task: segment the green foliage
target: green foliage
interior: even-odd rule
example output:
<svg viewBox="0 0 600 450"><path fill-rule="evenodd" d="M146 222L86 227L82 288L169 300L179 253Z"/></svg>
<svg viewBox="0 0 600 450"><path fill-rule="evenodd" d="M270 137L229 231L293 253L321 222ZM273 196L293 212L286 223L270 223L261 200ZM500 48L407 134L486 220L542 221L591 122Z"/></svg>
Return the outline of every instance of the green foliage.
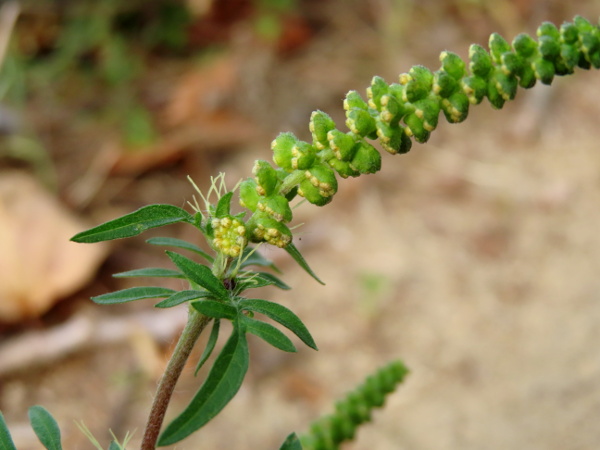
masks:
<svg viewBox="0 0 600 450"><path fill-rule="evenodd" d="M40 406L32 406L28 412L29 419L33 430L45 449L50 450L62 450L61 435L58 425L50 413L44 408ZM3 416L0 411L0 450L16 450L15 446Z"/></svg>
<svg viewBox="0 0 600 450"><path fill-rule="evenodd" d="M357 429L361 425L371 420L371 413L374 408L381 408L384 404L386 396L395 390L398 384L402 382L408 373L407 369L401 361L394 361L379 369L376 373L367 378L364 384L347 394L345 398L336 404L334 413L320 419L312 424L308 433L300 438L303 448L314 450L335 450L339 448L340 444L353 439Z"/></svg>

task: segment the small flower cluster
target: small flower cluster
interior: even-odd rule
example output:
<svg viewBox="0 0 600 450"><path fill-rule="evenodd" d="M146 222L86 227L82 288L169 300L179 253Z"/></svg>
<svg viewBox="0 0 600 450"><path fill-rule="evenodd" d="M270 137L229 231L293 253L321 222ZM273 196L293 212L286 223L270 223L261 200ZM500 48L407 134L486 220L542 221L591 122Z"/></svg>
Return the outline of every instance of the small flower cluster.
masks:
<svg viewBox="0 0 600 450"><path fill-rule="evenodd" d="M245 180L240 186L240 204L255 213L248 222L249 240L256 242L265 241L283 248L291 242L291 233L286 224L293 218L288 202L298 194L311 203L320 206L329 204L338 188L336 174L343 178L378 172L381 167L381 154L365 139L378 140L383 149L392 154L409 152L413 138L420 143L426 142L437 125L440 111L451 124L466 120L470 104L477 105L486 97L495 108L502 108L505 102L514 98L518 87L531 88L537 80L550 85L555 75L571 74L575 68L600 68L600 29L578 15L572 23L565 23L559 28L546 21L537 30L537 41L526 34L519 34L510 44L496 32L489 37L489 52L475 43L469 48L469 66L457 55L447 51L440 54L441 68L434 73L424 66L413 66L409 72L400 75L398 83L387 84L381 77L374 77L368 90L366 102L357 91L349 91L344 102L348 132L338 131L332 118L322 111L314 111L310 119L311 143L301 141L291 133L282 133L272 143L273 159L278 169L273 168L267 161L256 161L253 172L254 178Z"/></svg>
<svg viewBox="0 0 600 450"><path fill-rule="evenodd" d="M226 255L234 258L239 256L247 244L246 229L245 224L236 218L229 216L221 218L213 218L211 222L213 233L213 237L212 244L217 250Z"/></svg>

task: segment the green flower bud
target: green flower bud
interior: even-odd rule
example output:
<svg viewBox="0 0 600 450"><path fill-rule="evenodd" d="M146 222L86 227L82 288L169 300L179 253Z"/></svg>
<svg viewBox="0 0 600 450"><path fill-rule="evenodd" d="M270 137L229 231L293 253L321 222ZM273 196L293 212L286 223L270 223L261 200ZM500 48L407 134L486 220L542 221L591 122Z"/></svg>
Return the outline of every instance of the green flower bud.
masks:
<svg viewBox="0 0 600 450"><path fill-rule="evenodd" d="M350 161L356 152L355 146L356 142L353 134L347 134L335 129L328 132L327 138L329 143L329 146L333 151L337 159L344 161Z"/></svg>
<svg viewBox="0 0 600 450"><path fill-rule="evenodd" d="M554 77L555 71L554 66L551 61L541 58L537 58L532 64L533 69L537 78L544 84L548 85L552 83Z"/></svg>
<svg viewBox="0 0 600 450"><path fill-rule="evenodd" d="M314 163L316 159L316 149L310 144L306 142L302 141L298 141L292 148L292 154L291 165L294 170L304 170L310 168Z"/></svg>
<svg viewBox="0 0 600 450"><path fill-rule="evenodd" d="M292 219L292 212L288 201L283 195L274 194L267 197L260 198L257 205L258 210L266 213L279 222L290 222Z"/></svg>
<svg viewBox="0 0 600 450"><path fill-rule="evenodd" d="M261 160L257 160L253 168L253 174L258 185L257 188L257 192L262 196L267 196L272 194L276 189L279 183L277 172L267 161Z"/></svg>
<svg viewBox="0 0 600 450"><path fill-rule="evenodd" d="M414 136L416 141L422 143L427 142L430 136L430 132L426 130L424 126L424 122L422 118L418 117L416 113L413 113L405 116L404 121L406 123L407 127L408 134Z"/></svg>
<svg viewBox="0 0 600 450"><path fill-rule="evenodd" d="M252 215L246 224L249 237L252 242L266 242L272 245L282 248L286 247L292 240L292 233L286 225L276 220L266 213L259 211Z"/></svg>
<svg viewBox="0 0 600 450"><path fill-rule="evenodd" d="M523 66L520 74L519 75L519 85L524 88L527 89L532 87L536 84L537 80L534 70L530 64Z"/></svg>
<svg viewBox="0 0 600 450"><path fill-rule="evenodd" d="M428 68L418 65L411 68L408 74L402 74L400 77L400 84L405 84L404 95L404 101L411 102L411 103L424 98L432 91L434 75Z"/></svg>
<svg viewBox="0 0 600 450"><path fill-rule="evenodd" d="M418 118L422 120L424 129L429 132L433 131L437 127L441 107L440 106L440 100L436 96L430 95L429 97L414 103L415 109L414 113Z"/></svg>
<svg viewBox="0 0 600 450"><path fill-rule="evenodd" d="M518 82L515 76L509 76L504 73L501 69L496 69L491 77L490 82L493 83L496 89L502 98L506 101L514 99L518 86Z"/></svg>
<svg viewBox="0 0 600 450"><path fill-rule="evenodd" d="M456 54L448 51L445 51L440 54L440 60L442 64L442 70L448 74L455 79L459 80L466 75L466 66L464 61Z"/></svg>
<svg viewBox="0 0 600 450"><path fill-rule="evenodd" d="M379 117L385 122L390 123L394 121L399 119L405 112L401 105L393 95L387 94L382 96L380 100L381 106Z"/></svg>
<svg viewBox="0 0 600 450"><path fill-rule="evenodd" d="M447 98L454 93L459 89L459 84L457 80L453 77L443 70L439 70L434 73L434 80L432 89L433 93L443 98Z"/></svg>
<svg viewBox="0 0 600 450"><path fill-rule="evenodd" d="M457 92L448 98L441 101L440 105L448 122L453 123L459 123L466 119L468 115L469 105L470 104L468 96L462 92Z"/></svg>
<svg viewBox="0 0 600 450"><path fill-rule="evenodd" d="M391 125L378 121L377 124L377 136L379 137L380 143L384 150L393 155L400 153L407 153L410 149L412 145L412 141L406 132L405 128L399 124Z"/></svg>
<svg viewBox="0 0 600 450"><path fill-rule="evenodd" d="M536 35L539 37L543 36L547 36L553 39L558 40L560 37L560 33L556 26L552 23L546 21L541 24L536 31Z"/></svg>
<svg viewBox="0 0 600 450"><path fill-rule="evenodd" d="M318 206L322 206L330 202L337 191L338 186L334 171L328 166L324 164L318 164L305 172L306 179L300 182L298 190L298 194L306 198L309 202Z"/></svg>
<svg viewBox="0 0 600 450"><path fill-rule="evenodd" d="M347 118L346 123L347 127L355 134L362 137L366 137L372 134L376 129L375 119L370 114L367 110L356 108L352 108L345 113Z"/></svg>
<svg viewBox="0 0 600 450"><path fill-rule="evenodd" d="M576 26L572 23L566 22L562 24L560 31L560 38L561 42L568 45L572 45L578 43L579 37L579 32Z"/></svg>
<svg viewBox="0 0 600 450"><path fill-rule="evenodd" d="M515 51L521 58L526 59L530 58L537 54L538 48L537 42L530 36L525 33L521 33L514 38L512 45Z"/></svg>
<svg viewBox="0 0 600 450"><path fill-rule="evenodd" d="M497 84L494 77L491 77L488 82L488 86L487 95L489 101L492 106L497 109L501 109L506 101L501 93L498 89Z"/></svg>
<svg viewBox="0 0 600 450"><path fill-rule="evenodd" d="M213 233L212 246L218 251L230 257L238 257L247 245L246 228L243 222L231 216L226 216L219 219L213 218L211 222Z"/></svg>
<svg viewBox="0 0 600 450"><path fill-rule="evenodd" d="M470 71L473 75L481 77L486 78L493 66L491 57L485 49L479 45L475 44L472 44L469 49L469 57L470 61L469 66Z"/></svg>
<svg viewBox="0 0 600 450"><path fill-rule="evenodd" d="M539 44L539 51L543 58L548 60L553 61L559 56L560 52L560 45L559 40L560 39L545 35L543 35L538 38Z"/></svg>
<svg viewBox="0 0 600 450"><path fill-rule="evenodd" d="M487 94L487 82L484 78L477 76L469 76L462 79L462 87L463 91L467 96L470 103L475 105L480 103ZM445 108L443 112L446 112ZM442 106L444 103L442 101Z"/></svg>
<svg viewBox="0 0 600 450"><path fill-rule="evenodd" d="M292 149L298 141L298 138L292 133L288 132L279 134L271 143L271 148L273 152L273 159L275 163L278 166L288 171L293 170L292 165Z"/></svg>
<svg viewBox="0 0 600 450"><path fill-rule="evenodd" d="M327 138L327 133L331 130L335 129L335 124L329 115L321 111L314 111L311 115L309 126L309 128L313 138L313 142L317 149L322 150L328 146Z"/></svg>
<svg viewBox="0 0 600 450"><path fill-rule="evenodd" d="M355 108L359 109L368 110L368 105L362 98L358 92L354 90L347 92L345 99L343 103L345 111L348 111Z"/></svg>
<svg viewBox="0 0 600 450"><path fill-rule="evenodd" d="M502 55L507 52L511 51L510 45L500 34L496 33L492 33L489 39L489 43L490 53L493 60L496 64L500 64Z"/></svg>
<svg viewBox="0 0 600 450"><path fill-rule="evenodd" d="M371 82L371 87L367 88L368 106L374 109L381 110L381 97L388 93L389 88L386 82L380 76L374 76Z"/></svg>
<svg viewBox="0 0 600 450"><path fill-rule="evenodd" d="M249 178L240 183L239 189L240 205L252 211L256 211L257 205L260 197L257 191L258 185L254 179Z"/></svg>
<svg viewBox="0 0 600 450"><path fill-rule="evenodd" d="M516 53L508 52L502 55L501 60L501 67L503 72L508 76L514 75L516 76L520 76L523 70L524 64L524 60L519 56Z"/></svg>
<svg viewBox="0 0 600 450"><path fill-rule="evenodd" d="M587 61L588 61L596 68L600 68L600 38L596 35L591 33L581 34L581 49Z"/></svg>
<svg viewBox="0 0 600 450"><path fill-rule="evenodd" d="M381 169L381 155L372 145L364 141L357 142L357 151L349 166L362 174L366 174L375 173Z"/></svg>
<svg viewBox="0 0 600 450"><path fill-rule="evenodd" d="M327 163L343 178L354 177L358 177L361 173L351 167L349 162L343 161L336 158L331 158Z"/></svg>

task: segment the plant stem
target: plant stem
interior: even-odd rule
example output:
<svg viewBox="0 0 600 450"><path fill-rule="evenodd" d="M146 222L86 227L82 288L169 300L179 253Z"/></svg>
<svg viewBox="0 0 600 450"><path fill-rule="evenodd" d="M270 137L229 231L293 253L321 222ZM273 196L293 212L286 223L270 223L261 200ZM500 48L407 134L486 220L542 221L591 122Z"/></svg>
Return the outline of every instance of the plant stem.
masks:
<svg viewBox="0 0 600 450"><path fill-rule="evenodd" d="M154 400L151 409L140 450L155 450L157 441L168 405L176 384L180 376L192 350L198 338L211 319L199 313L190 306L189 311L188 321L179 339L168 364L158 386Z"/></svg>

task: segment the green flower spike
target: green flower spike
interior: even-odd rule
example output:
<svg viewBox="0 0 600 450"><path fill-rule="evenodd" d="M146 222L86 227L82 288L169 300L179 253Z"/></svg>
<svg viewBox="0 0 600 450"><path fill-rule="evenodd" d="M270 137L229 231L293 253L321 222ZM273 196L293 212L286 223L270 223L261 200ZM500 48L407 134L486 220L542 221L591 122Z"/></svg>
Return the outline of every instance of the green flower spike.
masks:
<svg viewBox="0 0 600 450"><path fill-rule="evenodd" d="M247 244L246 232L246 228L243 222L231 216L227 216L222 218L212 218L211 225L213 229L213 238L212 243L214 248L218 251L226 255L234 258L239 256Z"/></svg>

